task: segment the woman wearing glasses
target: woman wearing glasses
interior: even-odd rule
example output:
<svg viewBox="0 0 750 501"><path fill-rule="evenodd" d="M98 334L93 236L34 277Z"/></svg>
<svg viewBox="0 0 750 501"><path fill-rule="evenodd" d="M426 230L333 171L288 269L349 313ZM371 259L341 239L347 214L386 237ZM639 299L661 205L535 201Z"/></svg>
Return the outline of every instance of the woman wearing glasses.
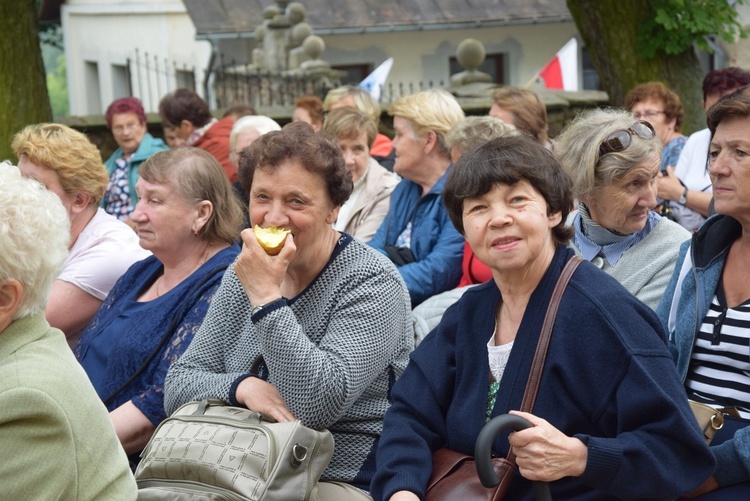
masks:
<svg viewBox="0 0 750 501"><path fill-rule="evenodd" d="M661 171L666 172L667 166L675 166L687 139L680 131L684 115L684 111L679 96L670 90L662 82L648 82L637 86L628 93L625 100L626 105L636 119L648 121L653 127L657 136L661 141L663 148L661 159Z"/></svg>
<svg viewBox="0 0 750 501"><path fill-rule="evenodd" d="M105 115L107 126L112 132L118 148L105 163L110 180L100 206L106 211L135 228L135 223L129 220L129 216L133 212L138 201L135 185L139 177L138 172L142 163L155 153L168 149L164 142L148 133L146 115L139 99L131 97L116 100L108 108Z"/></svg>
<svg viewBox="0 0 750 501"><path fill-rule="evenodd" d="M602 110L597 109L582 113L557 137L555 151L563 167L573 179L573 193L578 202L578 211L572 222L575 232L571 243L577 253L616 279L630 292L654 310L657 306L673 270L680 244L689 238L689 233L678 225L652 211L656 204L656 178L660 167L661 143L650 123L642 120L635 121L631 113L616 109Z"/></svg>

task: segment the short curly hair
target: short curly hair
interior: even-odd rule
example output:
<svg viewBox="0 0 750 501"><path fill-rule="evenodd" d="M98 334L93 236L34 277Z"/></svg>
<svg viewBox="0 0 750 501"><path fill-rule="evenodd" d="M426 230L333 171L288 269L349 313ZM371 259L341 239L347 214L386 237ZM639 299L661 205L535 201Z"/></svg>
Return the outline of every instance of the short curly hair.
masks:
<svg viewBox="0 0 750 501"><path fill-rule="evenodd" d="M132 97L117 99L108 107L105 113L105 118L108 130L112 128L112 122L114 115L118 114L131 113L135 114L138 118L140 124L144 124L147 122L147 118L141 102L138 98Z"/></svg>
<svg viewBox="0 0 750 501"><path fill-rule="evenodd" d="M300 162L305 169L322 177L331 201L335 206L341 206L349 197L353 188L351 173L346 170L344 158L340 148L335 141L315 132L311 125L304 122L293 122L283 127L281 131L272 131L260 137L240 153L238 175L243 189L249 194L256 169L274 171L283 161L292 160Z"/></svg>
<svg viewBox="0 0 750 501"><path fill-rule="evenodd" d="M52 123L43 123L28 126L14 136L11 146L18 159L25 155L32 163L46 167L56 171L65 194L87 193L91 199L89 205L99 205L109 181L109 176L103 162L99 151L84 134L65 125Z"/></svg>
<svg viewBox="0 0 750 501"><path fill-rule="evenodd" d="M162 120L165 124L175 127L180 125L183 120L187 120L195 127L199 128L204 126L210 122L213 118L207 103L194 91L186 88L179 88L164 96L159 103L159 113Z"/></svg>
<svg viewBox="0 0 750 501"><path fill-rule="evenodd" d="M625 101L626 108L632 111L633 106L639 102L649 100L661 101L666 118L669 120L676 119L674 131L679 132L683 123L684 111L680 98L677 94L669 89L661 82L648 82L638 85L630 90L626 96Z"/></svg>
<svg viewBox="0 0 750 501"><path fill-rule="evenodd" d="M0 163L0 252L0 281L11 279L17 280L22 284L24 292L20 307L14 315L13 320L44 312L52 283L58 276L68 254L68 247L70 239L69 219L66 211L58 197L34 180L23 178L18 168L8 163Z"/></svg>
<svg viewBox="0 0 750 501"><path fill-rule="evenodd" d="M750 84L750 72L738 67L727 67L709 72L704 78L702 85L704 102L709 95L715 94L719 94L723 95L737 88Z"/></svg>

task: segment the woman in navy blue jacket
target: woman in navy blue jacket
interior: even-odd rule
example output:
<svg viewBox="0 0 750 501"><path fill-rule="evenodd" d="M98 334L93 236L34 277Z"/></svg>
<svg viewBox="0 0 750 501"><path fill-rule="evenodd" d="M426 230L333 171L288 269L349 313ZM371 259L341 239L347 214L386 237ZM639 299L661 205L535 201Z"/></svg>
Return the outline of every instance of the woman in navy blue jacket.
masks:
<svg viewBox="0 0 750 501"><path fill-rule="evenodd" d="M571 231L564 223L572 203L570 181L544 147L522 136L495 139L462 157L447 180L444 197L450 217L478 257L491 268L494 280L474 288L446 312L441 323L413 353L409 366L394 387L377 456L377 472L371 486L374 500L422 500L431 471L433 451L445 447L472 455L476 438L487 419L519 408L551 293L566 262L574 253L565 247ZM492 452L505 457L512 444L519 468L507 499L532 499L531 480L550 481L553 499L672 499L699 486L713 471L714 464L687 402L655 314L607 275L584 261L573 276L560 305L533 414L519 413L533 424L532 428L496 439ZM627 147L627 141L611 143L604 142L599 155Z"/></svg>

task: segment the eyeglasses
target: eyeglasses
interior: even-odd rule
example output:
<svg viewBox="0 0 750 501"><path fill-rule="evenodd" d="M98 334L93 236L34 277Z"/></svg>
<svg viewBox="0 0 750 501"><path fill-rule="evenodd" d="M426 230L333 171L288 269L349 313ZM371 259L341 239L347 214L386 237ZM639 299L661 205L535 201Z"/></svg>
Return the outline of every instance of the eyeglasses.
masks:
<svg viewBox="0 0 750 501"><path fill-rule="evenodd" d="M653 127L648 121L640 120L627 129L618 130L608 135L600 145L599 150L599 158L608 153L625 151L631 144L631 138L634 134L641 138L646 140L653 139L656 135Z"/></svg>
<svg viewBox="0 0 750 501"><path fill-rule="evenodd" d="M126 131L130 132L136 130L136 129L140 124L136 122L132 122L124 125L119 125L112 128L113 133L117 134L121 134L125 132Z"/></svg>
<svg viewBox="0 0 750 501"><path fill-rule="evenodd" d="M666 111L656 110L648 110L641 112L634 112L632 113L635 118L639 120L645 120L652 119L661 114L666 114Z"/></svg>

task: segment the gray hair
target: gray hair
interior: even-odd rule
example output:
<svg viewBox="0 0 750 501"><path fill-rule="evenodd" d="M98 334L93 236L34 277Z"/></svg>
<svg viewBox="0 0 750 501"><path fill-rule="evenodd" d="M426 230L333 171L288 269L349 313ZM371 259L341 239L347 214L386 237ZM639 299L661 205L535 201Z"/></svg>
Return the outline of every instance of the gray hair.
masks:
<svg viewBox="0 0 750 501"><path fill-rule="evenodd" d="M611 108L586 110L577 116L562 132L555 140L554 153L558 158L563 168L573 180L573 196L580 200L590 197L594 191L612 183L615 178L622 175L637 165L655 156L660 157L662 149L661 141L656 136L647 140L633 134L630 145L623 151L608 153L599 158L599 147L606 137L615 131L628 129L637 121L629 111Z"/></svg>
<svg viewBox="0 0 750 501"><path fill-rule="evenodd" d="M52 284L59 274L68 255L68 247L70 240L70 222L66 211L58 197L35 180L22 177L18 168L6 162L0 165L0 249L0 281L11 279L17 280L23 285L24 294L20 307L14 316L13 320L33 315L44 311Z"/></svg>
<svg viewBox="0 0 750 501"><path fill-rule="evenodd" d="M450 149L457 149L460 155L468 152L490 140L499 137L507 137L519 135L520 133L513 124L508 124L497 118L489 116L469 116L457 123L454 128L449 131L446 137L446 141Z"/></svg>
<svg viewBox="0 0 750 501"><path fill-rule="evenodd" d="M237 141L237 137L243 132L247 130L256 130L261 136L269 132L281 130L281 126L274 120L269 117L262 115L250 115L242 117L236 121L230 133L229 140L231 151L233 151Z"/></svg>

